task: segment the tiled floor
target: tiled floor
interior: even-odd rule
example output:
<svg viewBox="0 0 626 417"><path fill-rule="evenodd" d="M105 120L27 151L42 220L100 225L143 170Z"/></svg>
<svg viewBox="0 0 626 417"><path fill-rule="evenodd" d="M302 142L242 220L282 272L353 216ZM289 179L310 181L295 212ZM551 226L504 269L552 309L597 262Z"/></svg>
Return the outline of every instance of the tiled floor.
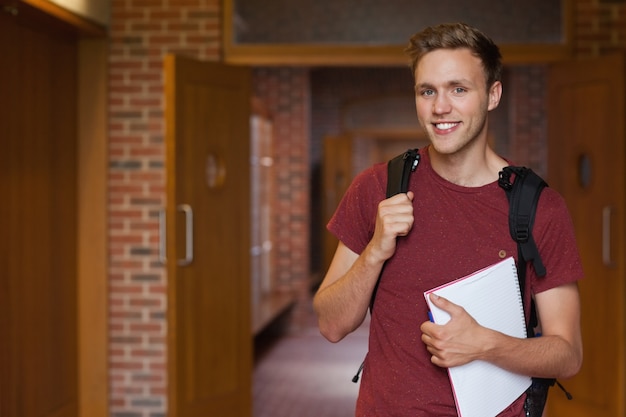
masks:
<svg viewBox="0 0 626 417"><path fill-rule="evenodd" d="M367 351L367 323L335 345L325 340L319 333L311 314L310 319L298 330L293 330L277 339L266 337L258 346L253 382L254 417L353 417L358 385L351 381Z"/></svg>

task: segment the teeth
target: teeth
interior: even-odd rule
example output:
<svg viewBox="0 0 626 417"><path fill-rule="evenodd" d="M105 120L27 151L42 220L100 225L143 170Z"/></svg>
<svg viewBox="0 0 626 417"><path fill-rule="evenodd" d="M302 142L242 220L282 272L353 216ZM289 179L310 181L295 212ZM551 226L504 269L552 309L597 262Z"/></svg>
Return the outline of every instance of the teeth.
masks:
<svg viewBox="0 0 626 417"><path fill-rule="evenodd" d="M457 125L455 124L457 123L437 123L436 126L439 129L444 130L449 129Z"/></svg>

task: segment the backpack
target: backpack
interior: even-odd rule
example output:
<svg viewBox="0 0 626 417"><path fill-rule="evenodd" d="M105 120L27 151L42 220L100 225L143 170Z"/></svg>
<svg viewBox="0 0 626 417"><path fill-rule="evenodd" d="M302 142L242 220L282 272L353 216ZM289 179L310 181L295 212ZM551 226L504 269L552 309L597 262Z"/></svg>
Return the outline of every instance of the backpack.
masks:
<svg viewBox="0 0 626 417"><path fill-rule="evenodd" d="M498 184L505 191L509 204L509 231L513 240L517 242L519 263L517 264L518 278L523 298L524 296L526 269L531 263L538 277L544 277L547 273L532 235L532 229L537 205L541 192L548 185L542 178L529 168L517 166L507 166L499 174ZM386 192L386 199L398 194L407 192L410 174L415 171L419 164L420 156L417 148L410 149L388 161L388 176ZM530 416L541 416L547 397L548 388L556 383L565 393L568 399L572 399L571 395L555 378L533 378L532 386L528 389L525 407ZM535 337L534 329L538 323L534 302L531 298L530 320L527 324L527 337ZM373 310L375 297L380 280L380 275L370 300L370 311ZM358 382L364 363L362 363L357 373L353 378L353 382ZM511 183L513 173L515 177Z"/></svg>

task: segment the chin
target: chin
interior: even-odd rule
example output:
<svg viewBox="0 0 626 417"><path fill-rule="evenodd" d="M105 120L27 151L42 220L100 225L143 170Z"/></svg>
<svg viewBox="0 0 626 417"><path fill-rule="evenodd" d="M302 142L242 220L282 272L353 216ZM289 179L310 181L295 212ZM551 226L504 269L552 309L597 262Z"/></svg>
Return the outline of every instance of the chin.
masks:
<svg viewBox="0 0 626 417"><path fill-rule="evenodd" d="M431 147L437 154L444 155L452 155L458 152L462 148L458 144L445 141L431 141Z"/></svg>

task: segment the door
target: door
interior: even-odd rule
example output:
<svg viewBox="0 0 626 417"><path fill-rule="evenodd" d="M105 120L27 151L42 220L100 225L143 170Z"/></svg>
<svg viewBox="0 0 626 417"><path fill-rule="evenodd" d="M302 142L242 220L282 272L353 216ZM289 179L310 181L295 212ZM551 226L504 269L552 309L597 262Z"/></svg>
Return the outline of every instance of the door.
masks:
<svg viewBox="0 0 626 417"><path fill-rule="evenodd" d="M223 416L243 417L251 415L252 344L250 309L250 69L193 60L177 56L167 56L165 61L167 170L166 244L168 283L168 393L169 415L173 417L192 417Z"/></svg>
<svg viewBox="0 0 626 417"><path fill-rule="evenodd" d="M77 176L77 47L75 37L50 19L23 10L18 14L0 13L0 55L3 63L0 84L0 192L3 200L0 212L0 233L3 241L0 255L0 415L27 417L77 417L78 396L77 297Z"/></svg>
<svg viewBox="0 0 626 417"><path fill-rule="evenodd" d="M580 283L582 310L582 328L584 347L584 363L581 371L575 378L562 382L575 398L568 402L557 388L552 390L548 404L548 416L589 417L620 417L625 415L625 306L624 224L625 194L625 111L624 56L618 55L593 60L558 64L550 68L548 121L549 147L549 184L563 194L573 218L586 277Z"/></svg>

